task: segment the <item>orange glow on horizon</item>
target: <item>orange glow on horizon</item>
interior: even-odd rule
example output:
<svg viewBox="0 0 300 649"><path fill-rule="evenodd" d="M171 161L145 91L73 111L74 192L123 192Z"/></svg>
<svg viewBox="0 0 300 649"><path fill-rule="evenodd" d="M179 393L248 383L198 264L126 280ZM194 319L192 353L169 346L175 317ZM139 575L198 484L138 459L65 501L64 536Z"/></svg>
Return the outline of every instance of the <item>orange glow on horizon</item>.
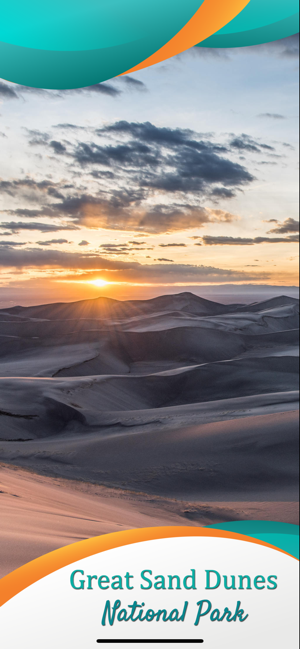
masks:
<svg viewBox="0 0 300 649"><path fill-rule="evenodd" d="M97 287L104 287L108 285L110 283L105 280L100 278L89 281L88 283L92 284Z"/></svg>

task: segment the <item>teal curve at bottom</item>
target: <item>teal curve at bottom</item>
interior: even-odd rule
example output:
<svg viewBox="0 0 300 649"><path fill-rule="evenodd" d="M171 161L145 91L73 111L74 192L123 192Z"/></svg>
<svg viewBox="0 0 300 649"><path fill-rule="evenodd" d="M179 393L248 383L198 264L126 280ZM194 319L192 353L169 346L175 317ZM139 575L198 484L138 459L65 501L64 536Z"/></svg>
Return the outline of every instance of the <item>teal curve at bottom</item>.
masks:
<svg viewBox="0 0 300 649"><path fill-rule="evenodd" d="M268 543L290 554L297 559L299 559L299 526L287 523L268 521L261 521L257 520L253 521L247 520L249 521L236 521L227 523L205 526L208 528L216 529L233 532L249 536Z"/></svg>

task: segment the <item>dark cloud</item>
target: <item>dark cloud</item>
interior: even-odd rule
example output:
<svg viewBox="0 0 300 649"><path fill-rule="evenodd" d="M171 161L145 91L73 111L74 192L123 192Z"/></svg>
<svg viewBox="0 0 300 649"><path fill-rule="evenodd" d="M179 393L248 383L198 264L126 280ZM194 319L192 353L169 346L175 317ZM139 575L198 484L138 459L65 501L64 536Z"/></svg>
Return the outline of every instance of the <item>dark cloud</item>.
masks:
<svg viewBox="0 0 300 649"><path fill-rule="evenodd" d="M277 120L286 119L286 118L284 115L276 113L272 113L266 112L268 113L263 113L258 115L258 117L263 118L268 118Z"/></svg>
<svg viewBox="0 0 300 649"><path fill-rule="evenodd" d="M277 54L281 58L295 59L299 59L299 33L298 33L286 38L271 42L265 45L259 46L261 52L262 51L274 54L273 53Z"/></svg>
<svg viewBox="0 0 300 649"><path fill-rule="evenodd" d="M60 244L67 244L68 242L68 240L64 239L51 239L53 240L38 241L37 244L43 246L48 246Z"/></svg>
<svg viewBox="0 0 300 649"><path fill-rule="evenodd" d="M169 259L165 258L159 258L155 261L165 262L169 262L174 263L174 260Z"/></svg>
<svg viewBox="0 0 300 649"><path fill-rule="evenodd" d="M34 87L21 85L22 84L14 84L14 87L16 91L22 94L25 93L38 95L51 96L52 93L45 89L41 88Z"/></svg>
<svg viewBox="0 0 300 649"><path fill-rule="evenodd" d="M7 98L20 98L24 94L41 95L46 96L49 98L62 98L66 96L77 94L93 93L116 97L121 94L121 90L108 83L101 83L92 85L87 87L54 91L16 84L12 85L8 85L0 81L0 94Z"/></svg>
<svg viewBox="0 0 300 649"><path fill-rule="evenodd" d="M213 48L196 46L187 51L187 53L200 58L211 58L222 61L231 59L239 55L252 54L271 56L275 56L281 58L297 59L299 56L299 34L296 34L289 37L271 42L262 44L243 47L229 48Z"/></svg>
<svg viewBox="0 0 300 649"><path fill-rule="evenodd" d="M159 247L186 247L186 244L182 243L169 243L165 244L159 244Z"/></svg>
<svg viewBox="0 0 300 649"><path fill-rule="evenodd" d="M49 146L53 149L56 154L61 154L66 152L66 147L62 143L58 141L52 140L49 144Z"/></svg>
<svg viewBox="0 0 300 649"><path fill-rule="evenodd" d="M114 145L103 146L99 145L94 142L90 143L82 142L76 146L72 156L82 166L93 164L108 166L129 166L139 168L147 166L154 167L158 166L160 160L159 153L151 150L151 148L139 142L124 143L118 143Z"/></svg>
<svg viewBox="0 0 300 649"><path fill-rule="evenodd" d="M78 142L73 151L68 153L76 162L85 167L93 165L108 167L123 171L129 169L130 178L147 192L155 190L171 193L211 194L215 197L233 198L236 189L251 183L254 179L244 166L225 157L229 147L208 140L200 139L199 135L188 129L157 127L149 122L141 123L131 123L124 120L96 130L98 136L110 136L112 143L108 144L93 142ZM244 134L238 139L233 139L231 144L233 149L255 150L259 152L264 148L273 149L267 145L256 142ZM116 141L116 137L124 137L125 141Z"/></svg>
<svg viewBox="0 0 300 649"><path fill-rule="evenodd" d="M110 96L115 97L121 94L120 90L109 84L105 83L100 83L94 85L82 88L71 90L60 91L60 94L80 94L88 92L91 93L102 94Z"/></svg>
<svg viewBox="0 0 300 649"><path fill-rule="evenodd" d="M199 46L195 46L185 52L181 55L179 57L186 55L187 53L193 56L193 57L207 59L212 59L222 61L226 61L230 60L230 53L232 53L232 49L222 48L205 47Z"/></svg>
<svg viewBox="0 0 300 649"><path fill-rule="evenodd" d="M235 192L231 189L230 189L223 187L217 187L213 189L210 194L211 197L222 198L232 198L235 196Z"/></svg>
<svg viewBox="0 0 300 649"><path fill-rule="evenodd" d="M120 76L117 80L123 83L131 90L136 90L141 91L143 92L147 90L147 88L145 84L141 81L135 78L128 75L124 75L126 76Z"/></svg>
<svg viewBox="0 0 300 649"><path fill-rule="evenodd" d="M4 83L1 80L0 83L0 97L8 99L16 99L19 97L18 96L13 87Z"/></svg>
<svg viewBox="0 0 300 649"><path fill-rule="evenodd" d="M286 59L299 59L299 34L297 33L288 37L267 43L244 47L234 48L223 48L228 57L246 54L273 56ZM194 49L202 49L197 47Z"/></svg>
<svg viewBox="0 0 300 649"><path fill-rule="evenodd" d="M269 233L283 234L290 233L299 233L299 222L292 218L286 218L282 223L276 222L277 223L276 227L270 230L269 229ZM274 222L274 220L270 220L269 222Z"/></svg>
<svg viewBox="0 0 300 649"><path fill-rule="evenodd" d="M95 169L92 169L90 172L90 176L97 180L100 179L114 179L116 174L111 171L103 170L104 169L99 170Z"/></svg>
<svg viewBox="0 0 300 649"><path fill-rule="evenodd" d="M158 127L150 122L138 123L140 122L130 122L123 120L106 126L96 131L97 135L110 134L120 134L129 136L133 139L151 144L157 144L172 147L184 144L192 140L194 133L191 129L182 129L178 128L174 129L167 127Z"/></svg>
<svg viewBox="0 0 300 649"><path fill-rule="evenodd" d="M26 245L26 242L17 242L10 240L8 241L0 241L0 247L18 247Z"/></svg>
<svg viewBox="0 0 300 649"><path fill-rule="evenodd" d="M129 243L113 244L101 244L99 247L101 248L101 252L107 254L120 255L124 254L128 254L134 251L145 251L153 250L153 247L143 247L145 246L140 247L138 246L143 245L139 242L127 242ZM131 245L136 244L138 245Z"/></svg>
<svg viewBox="0 0 300 649"><path fill-rule="evenodd" d="M62 98L74 95L94 94L99 95L103 95L115 98L122 94L122 90L111 83L100 83L85 87L80 88L55 90L49 90L16 84L7 84L0 80L0 96L1 96L7 99L18 99L26 95L41 95L50 98ZM146 86L142 81L130 76L125 76L117 78L117 81L122 83L123 87L130 91L141 91L143 92L147 90ZM63 128L70 128L70 125L63 124Z"/></svg>
<svg viewBox="0 0 300 649"><path fill-rule="evenodd" d="M85 281L90 281L97 278L99 274L108 281L119 282L159 283L169 284L181 282L190 283L212 282L210 283L245 281L269 278L267 273L254 274L250 272L229 270L216 267L185 264L176 264L172 262L164 262L157 264L141 264L137 262L123 261L116 259L112 260L91 254L74 253L56 250L26 249L21 250L4 248L0 257L0 265L4 268L54 268L73 271L71 275L65 275L63 279L69 279Z"/></svg>
<svg viewBox="0 0 300 649"><path fill-rule="evenodd" d="M143 241L139 241L133 240L131 241L126 242L129 244L139 245L143 245L147 243Z"/></svg>
<svg viewBox="0 0 300 649"><path fill-rule="evenodd" d="M39 210L30 210L26 208L6 211L13 216L30 218L43 217L61 218L66 217L72 220L75 225L91 228L98 228L133 231L140 231L148 233L161 233L169 231L175 231L199 227L208 222L231 222L238 218L228 212L217 209L209 209L198 207L194 204L184 203L161 204L151 207L142 203L144 196L141 190L129 190L123 191L112 190L110 198L101 195L97 196L86 194L66 198L62 201L49 205ZM70 225L66 227L62 225L60 229L71 229Z"/></svg>
<svg viewBox="0 0 300 649"><path fill-rule="evenodd" d="M86 87L74 89L59 91L59 95L62 96L70 94L81 94L90 93L101 94L113 97L119 96L123 92L114 85L107 83L99 83ZM122 76L116 79L116 81L120 82L129 90L145 91L146 87L144 83L133 77L129 76Z"/></svg>
<svg viewBox="0 0 300 649"><path fill-rule="evenodd" d="M63 230L76 230L80 229L75 225L65 224L61 223L60 225L49 224L34 222L25 222L21 221L19 222L1 222L0 227L1 227L7 230L10 230L15 233L21 230L30 231L51 232L55 232Z"/></svg>
<svg viewBox="0 0 300 649"><path fill-rule="evenodd" d="M259 165L266 165L271 166L275 166L279 163L268 161L260 161L256 163Z"/></svg>
<svg viewBox="0 0 300 649"><path fill-rule="evenodd" d="M74 186L72 183L68 182L55 183L47 179L39 181L27 176L23 178L8 180L0 180L0 191L14 197L18 196L24 197L26 194L31 200L35 200L39 203L41 203L42 196L47 195L52 198L62 199L64 195L63 191L72 189ZM25 210L20 209L20 215L23 211L25 217ZM31 214L32 210L28 210L27 216Z"/></svg>
<svg viewBox="0 0 300 649"><path fill-rule="evenodd" d="M103 95L115 98L121 95L123 91L121 89L110 83L100 83L85 87L72 89L49 90L16 84L7 84L0 80L0 96L7 99L19 99L27 95L31 95L44 96L50 99L53 98L62 98L74 95L81 95L90 94ZM124 90L145 92L147 90L146 86L142 81L130 76L125 76L117 78L117 82L121 82ZM62 127L67 128L72 128L72 125L67 124L63 124Z"/></svg>
<svg viewBox="0 0 300 649"><path fill-rule="evenodd" d="M69 130L74 131L81 130L85 131L86 129L86 127L69 123L60 123L53 126L53 128L55 128L65 130Z"/></svg>
<svg viewBox="0 0 300 649"><path fill-rule="evenodd" d="M87 241L85 240L84 240L83 240L79 243L77 244L80 246L86 246L91 244Z"/></svg>
<svg viewBox="0 0 300 649"><path fill-rule="evenodd" d="M218 236L210 236L206 235L202 237L202 241L204 245L254 245L264 243L294 243L299 241L299 237L295 235L279 238L281 237L262 237L248 238L240 237ZM194 245L201 245L201 243L197 243Z"/></svg>
<svg viewBox="0 0 300 649"><path fill-rule="evenodd" d="M249 54L258 55L262 55L287 59L299 59L299 34L294 34L294 35L278 40L251 46L232 48L224 48L224 52L230 60L234 56ZM194 49L202 49L197 47ZM219 50L221 54L223 50Z"/></svg>
<svg viewBox="0 0 300 649"><path fill-rule="evenodd" d="M35 146L47 146L50 138L50 136L48 133L39 131L38 129L27 129L28 128L25 129L29 137L29 144Z"/></svg>
<svg viewBox="0 0 300 649"><path fill-rule="evenodd" d="M232 138L230 142L231 147L240 151L246 151L250 152L261 153L262 149L265 150L275 151L274 147L268 145L257 141L252 138L246 134L241 134L240 136Z"/></svg>
<svg viewBox="0 0 300 649"><path fill-rule="evenodd" d="M61 157L73 171L74 182L60 182L55 184L51 180L37 181L27 178L0 182L0 189L15 197L17 192L32 202L39 204L39 208L22 202L22 207L15 209L6 209L6 213L17 218L29 218L34 220L38 217L60 218L67 217L76 224L92 228L99 228L156 233L184 230L188 228L201 227L205 222L230 221L236 218L228 213L205 208L202 203L209 198L216 202L220 199L230 199L254 181L254 177L245 166L231 159L227 153L234 153L273 150L269 145L256 140L245 134L237 137L231 136L230 148L214 141L212 134L201 134L188 129L159 127L149 123L128 122L123 120L95 130L92 141L81 141L80 132L74 144L58 138L52 139L49 133L43 133L36 130L28 132L30 143L41 144ZM76 172L83 178L90 177L86 184L90 191L84 190L84 179L80 189L76 182ZM73 125L64 123L63 128L73 129ZM96 183L90 183L91 177Z"/></svg>

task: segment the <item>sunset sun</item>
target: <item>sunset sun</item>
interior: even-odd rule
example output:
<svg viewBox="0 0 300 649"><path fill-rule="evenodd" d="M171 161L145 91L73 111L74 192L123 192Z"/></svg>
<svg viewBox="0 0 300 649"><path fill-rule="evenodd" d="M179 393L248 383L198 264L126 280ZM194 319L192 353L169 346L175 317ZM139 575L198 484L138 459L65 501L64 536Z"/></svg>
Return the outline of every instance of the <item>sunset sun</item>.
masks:
<svg viewBox="0 0 300 649"><path fill-rule="evenodd" d="M99 278L98 279L92 280L90 283L97 287L103 287L107 285L108 285L109 281L108 283L106 280Z"/></svg>

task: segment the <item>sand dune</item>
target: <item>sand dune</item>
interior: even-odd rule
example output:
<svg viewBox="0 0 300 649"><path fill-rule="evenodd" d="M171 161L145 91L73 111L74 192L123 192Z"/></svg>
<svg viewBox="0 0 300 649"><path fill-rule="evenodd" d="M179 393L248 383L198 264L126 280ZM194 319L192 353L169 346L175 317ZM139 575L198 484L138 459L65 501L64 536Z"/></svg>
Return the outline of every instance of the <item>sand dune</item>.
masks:
<svg viewBox="0 0 300 649"><path fill-rule="evenodd" d="M283 513L281 502L291 503L297 500L297 427L299 331L298 301L284 296L249 305L223 305L185 293L140 301L121 302L104 298L73 303L11 308L0 311L0 461L23 468L5 475L8 481L17 476L18 490L27 489L22 469L27 468L44 478L31 478L32 497L41 518L43 506L34 489L35 480L57 504L46 512L46 533L31 520L29 533L22 518L28 504L10 499L6 507L3 543L8 544L14 538L12 554L8 550L6 567L15 563L22 536L26 537L26 557L84 536L84 507L92 507L96 523L87 526L86 534L102 533L125 523L123 514L127 512L129 527L185 518L194 524L250 517L295 521L293 505L287 505ZM87 502L74 483L70 484L70 500L60 493L60 479L83 481L85 492L93 483L93 489L115 489L109 519L99 491ZM61 508L79 513L69 528L62 523ZM13 530L14 511L20 524L20 539ZM54 511L55 529L52 535L48 529ZM159 499L155 506L148 501L152 498ZM141 512L141 498L147 513Z"/></svg>
<svg viewBox="0 0 300 649"><path fill-rule="evenodd" d="M97 535L131 528L167 525L205 525L233 520L246 519L279 520L292 523L297 523L297 503L289 502L276 502L267 504L262 502L208 502L198 503L165 498L117 489L110 489L89 483L46 477L14 467L2 465L0 469L0 512L1 516L0 537L0 578L18 567L39 556L68 544Z"/></svg>
<svg viewBox="0 0 300 649"><path fill-rule="evenodd" d="M110 486L187 499L240 500L292 499L296 497L297 481L298 416L296 411L292 411L189 426L185 425L175 429L147 426L96 432L79 435L72 434L23 442L8 443L1 449L2 455L7 461L39 470L47 474L93 481Z"/></svg>
<svg viewBox="0 0 300 649"><path fill-rule="evenodd" d="M169 370L147 375L111 375L47 379L9 378L0 380L1 391L0 404L1 430L7 440L10 431L19 431L18 437L22 437L21 432L26 430L26 437L41 437L75 431L84 433L90 427L94 428L101 424L103 412L108 413L145 410L157 410L168 407L227 399L274 392L288 392L298 390L298 359L294 356L271 356L261 358L248 358L239 360L202 364L204 365Z"/></svg>

